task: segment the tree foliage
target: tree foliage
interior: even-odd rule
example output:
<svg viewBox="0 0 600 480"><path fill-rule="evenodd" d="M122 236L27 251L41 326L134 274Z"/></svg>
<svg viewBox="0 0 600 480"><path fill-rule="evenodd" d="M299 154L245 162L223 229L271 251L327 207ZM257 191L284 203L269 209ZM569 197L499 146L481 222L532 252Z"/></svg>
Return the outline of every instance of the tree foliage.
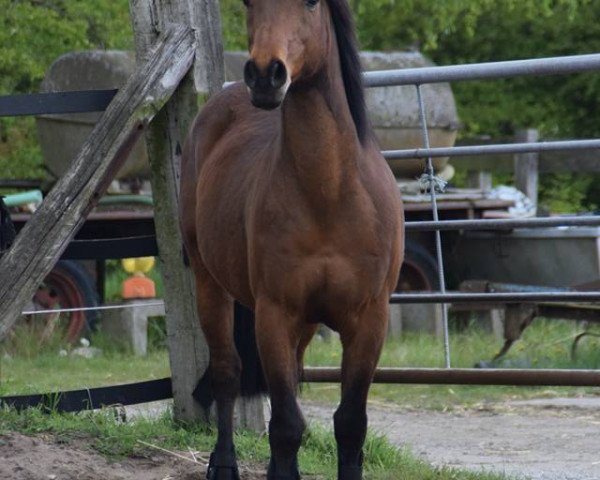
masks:
<svg viewBox="0 0 600 480"><path fill-rule="evenodd" d="M1 94L30 92L36 90L50 64L61 54L75 50L89 49L132 48L132 39L127 0L0 0L0 89Z"/></svg>
<svg viewBox="0 0 600 480"><path fill-rule="evenodd" d="M439 65L484 62L600 52L600 2L593 0L477 0L355 0L360 36L363 48L378 50L400 49L416 45ZM597 135L600 131L596 116L600 113L600 74L586 75L455 83L453 85L466 135L487 134L494 136L512 134L516 128L537 127L545 137L577 137Z"/></svg>
<svg viewBox="0 0 600 480"><path fill-rule="evenodd" d="M600 0L349 0L354 8L361 48L372 50L397 50L418 48L439 65L495 61L600 52ZM61 54L72 50L96 48L132 48L132 41L127 0L0 0L0 94L36 91L47 67ZM471 137L475 135L511 136L516 128L538 128L544 138L579 138L600 136L600 73L538 78L525 78L478 82L455 82L453 87L463 125L461 135ZM245 49L246 43L244 7L241 0L220 0L226 49ZM25 142L29 147L22 149L32 155L35 150L30 144L36 137L6 121L0 124L0 170L4 170L8 150L12 160L19 155L14 151Z"/></svg>
<svg viewBox="0 0 600 480"><path fill-rule="evenodd" d="M128 0L0 0L0 91L0 95L36 92L47 69L56 58L69 51L87 49L131 48L133 43L128 12ZM5 118L0 120L0 178L37 178L44 175L41 156L32 119L21 119Z"/></svg>

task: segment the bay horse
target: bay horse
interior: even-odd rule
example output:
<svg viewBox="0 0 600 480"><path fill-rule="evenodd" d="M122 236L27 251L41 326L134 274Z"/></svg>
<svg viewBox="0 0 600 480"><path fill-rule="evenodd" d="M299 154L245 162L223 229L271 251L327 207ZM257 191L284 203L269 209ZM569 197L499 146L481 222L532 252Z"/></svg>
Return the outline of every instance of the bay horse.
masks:
<svg viewBox="0 0 600 480"><path fill-rule="evenodd" d="M362 448L367 430L366 399L387 330L389 297L396 285L403 256L403 209L395 179L379 151L367 119L361 73L352 17L346 0L246 0L250 60L244 66L244 82L235 83L211 98L195 119L183 149L181 184L181 223L190 264L195 276L200 320L210 352L209 368L212 392L217 404L218 438L208 467L209 480L235 480L239 478L233 443L232 415L244 368L234 342L234 300L255 311L255 323L248 334L254 334L270 397L272 413L269 425L271 456L267 473L268 480L299 480L297 457L305 425L296 397L305 350L320 322L339 332L343 348L341 402L334 415L334 428L338 451L338 479L355 480L362 479Z"/></svg>

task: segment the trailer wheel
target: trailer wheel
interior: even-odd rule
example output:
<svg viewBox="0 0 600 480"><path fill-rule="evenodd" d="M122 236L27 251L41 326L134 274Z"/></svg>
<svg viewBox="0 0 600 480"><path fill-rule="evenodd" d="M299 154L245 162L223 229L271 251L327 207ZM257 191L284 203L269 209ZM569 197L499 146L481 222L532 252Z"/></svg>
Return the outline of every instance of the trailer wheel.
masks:
<svg viewBox="0 0 600 480"><path fill-rule="evenodd" d="M34 310L50 310L74 308L91 307L98 305L98 296L96 292L94 282L90 275L80 263L68 260L60 260L46 277L34 296L33 301ZM56 335L60 336L69 343L75 343L84 335L92 331L97 323L98 317L98 311L78 311L66 313L47 313L31 315L26 320L36 332L42 342Z"/></svg>
<svg viewBox="0 0 600 480"><path fill-rule="evenodd" d="M406 240L405 247L405 256L395 291L397 292L418 291L435 291L439 290L438 270L437 263L433 256L423 247L415 242L410 240Z"/></svg>

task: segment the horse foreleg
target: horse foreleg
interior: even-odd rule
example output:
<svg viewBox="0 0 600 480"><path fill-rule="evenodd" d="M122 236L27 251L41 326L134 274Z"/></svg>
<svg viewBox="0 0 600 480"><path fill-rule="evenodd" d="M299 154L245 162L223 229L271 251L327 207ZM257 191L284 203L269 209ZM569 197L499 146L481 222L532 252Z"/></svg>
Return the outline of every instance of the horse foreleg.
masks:
<svg viewBox="0 0 600 480"><path fill-rule="evenodd" d="M217 406L217 423L218 433L216 445L210 459L207 475L207 480L239 480L239 476L233 441L233 414L235 401L240 389L240 379L241 363L234 344L233 323L233 301L229 295L224 292L201 266L194 265L194 269L197 279L197 298L200 321L209 349L210 356L208 373L211 391Z"/></svg>
<svg viewBox="0 0 600 480"><path fill-rule="evenodd" d="M271 419L269 423L269 439L271 454L267 475L267 480L300 480L300 475L298 470L297 457L305 425L296 397L298 382L297 350L300 340L297 319L290 315L282 308L266 300L258 300L256 308L256 330L258 347L269 390L271 405Z"/></svg>
<svg viewBox="0 0 600 480"><path fill-rule="evenodd" d="M338 451L338 480L362 480L362 471L363 457L362 448L365 440L367 429L367 420L366 407L368 393L372 379L380 354L387 328L387 303L382 302L367 309L355 319L343 327L340 332L343 348L342 373L342 394L340 404L334 415L334 428Z"/></svg>

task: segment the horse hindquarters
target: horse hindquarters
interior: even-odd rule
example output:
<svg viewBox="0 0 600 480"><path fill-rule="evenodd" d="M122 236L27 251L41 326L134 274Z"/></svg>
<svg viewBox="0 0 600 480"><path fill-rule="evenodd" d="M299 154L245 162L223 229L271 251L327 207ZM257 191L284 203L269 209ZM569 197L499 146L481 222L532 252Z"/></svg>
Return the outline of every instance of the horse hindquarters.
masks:
<svg viewBox="0 0 600 480"><path fill-rule="evenodd" d="M342 395L340 404L334 415L334 428L338 451L338 480L362 480L362 467L363 457L362 448L365 440L367 428L367 420L366 407L368 393L386 335L389 309L387 296L370 305L361 312L355 322L349 322L348 327L341 329L340 334L343 347L342 374Z"/></svg>

